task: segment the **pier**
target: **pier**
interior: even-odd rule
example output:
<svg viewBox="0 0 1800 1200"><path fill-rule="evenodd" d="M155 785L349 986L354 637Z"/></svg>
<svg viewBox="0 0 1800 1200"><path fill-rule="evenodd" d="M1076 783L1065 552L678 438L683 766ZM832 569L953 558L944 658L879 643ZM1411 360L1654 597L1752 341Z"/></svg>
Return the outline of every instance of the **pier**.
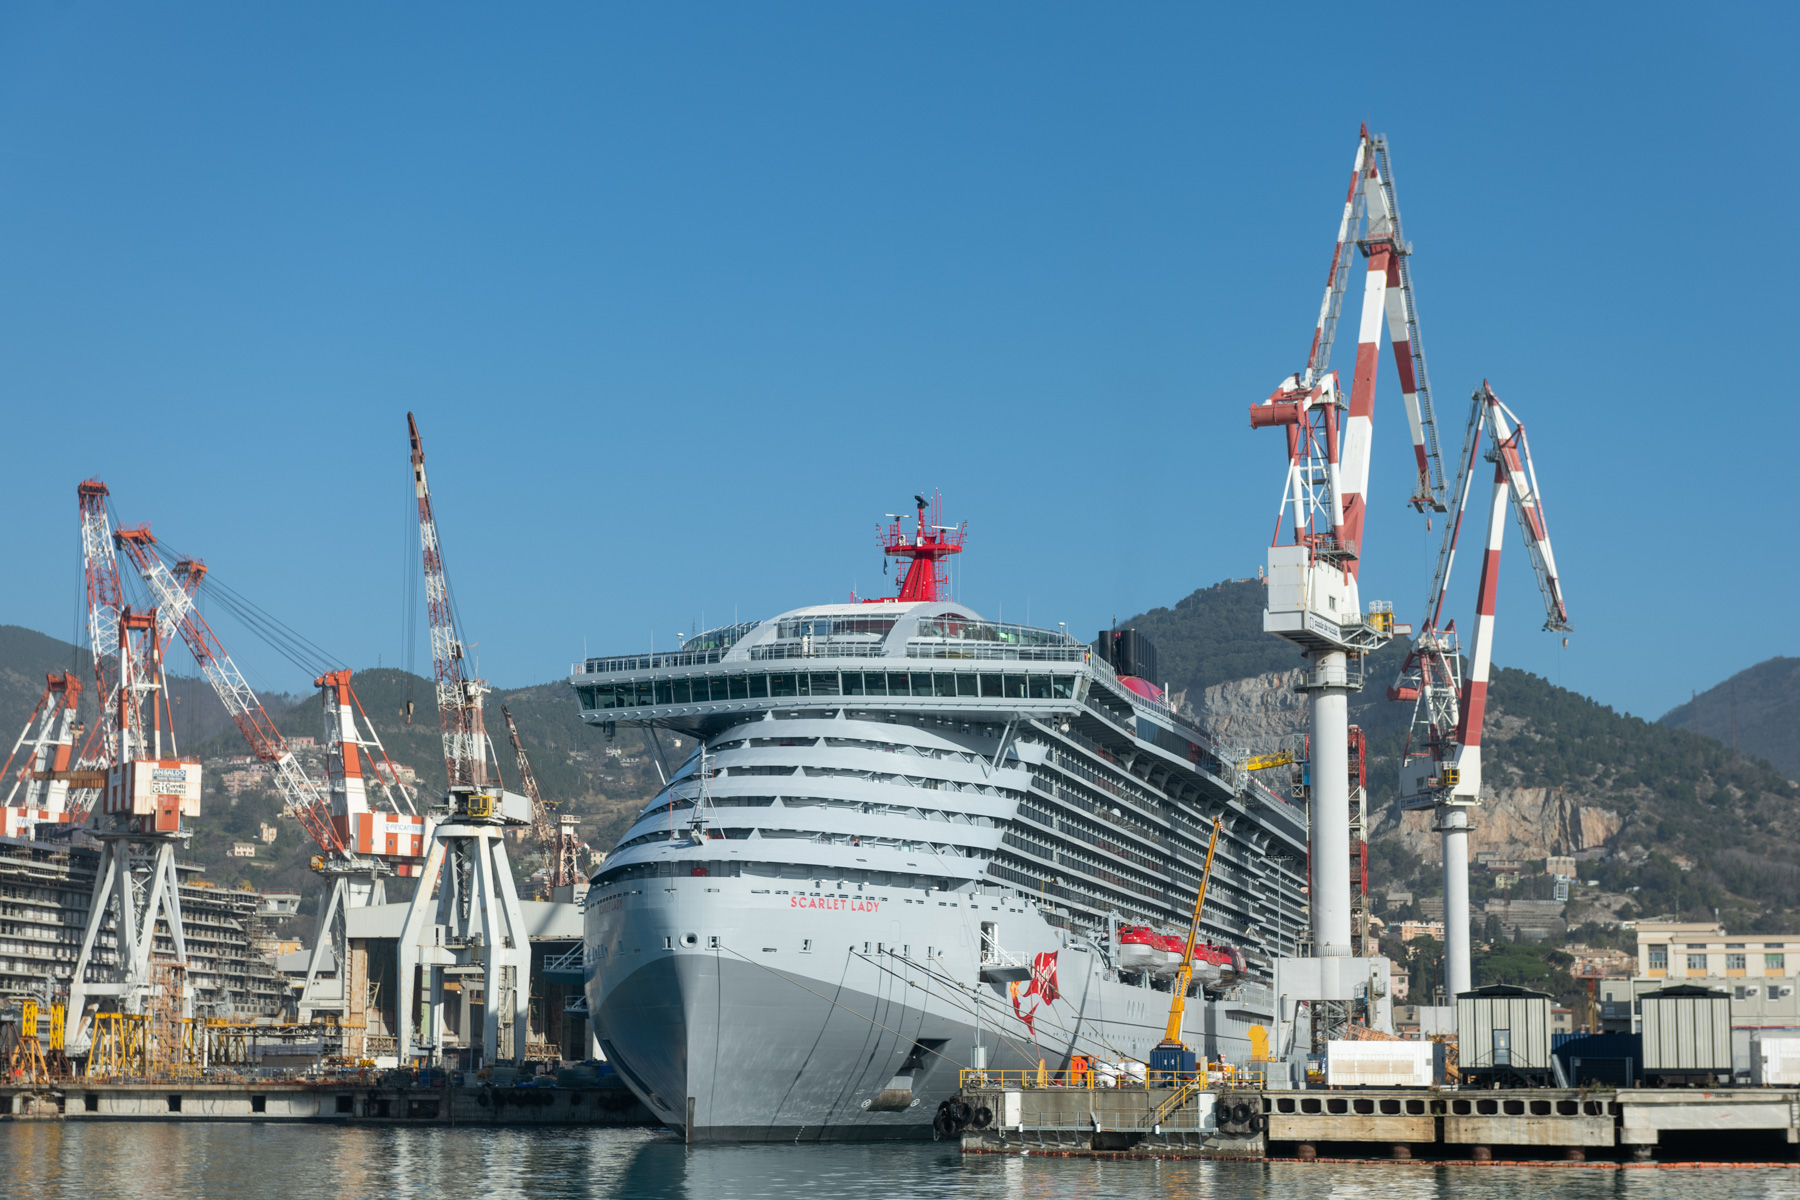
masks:
<svg viewBox="0 0 1800 1200"><path fill-rule="evenodd" d="M614 1076L556 1086L522 1086L445 1078L425 1083L351 1076L333 1079L260 1081L165 1080L154 1082L107 1082L66 1079L37 1087L0 1087L0 1120L73 1120L289 1122L352 1125L548 1126L652 1126L660 1124Z"/></svg>
<svg viewBox="0 0 1800 1200"><path fill-rule="evenodd" d="M969 1112L960 1132L964 1153L1043 1153L1213 1158L1583 1162L1722 1161L1791 1162L1800 1146L1800 1090L1767 1088L1671 1089L1536 1089L1498 1090L1377 1088L1280 1090L1230 1085L1222 1088L990 1086L967 1080L958 1100Z"/></svg>

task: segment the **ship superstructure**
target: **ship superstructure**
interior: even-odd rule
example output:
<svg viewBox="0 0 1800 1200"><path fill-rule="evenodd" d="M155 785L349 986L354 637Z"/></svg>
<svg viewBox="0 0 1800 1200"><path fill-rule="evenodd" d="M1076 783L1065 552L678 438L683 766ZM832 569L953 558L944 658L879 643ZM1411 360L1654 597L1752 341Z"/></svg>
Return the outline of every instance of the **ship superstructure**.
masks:
<svg viewBox="0 0 1800 1200"><path fill-rule="evenodd" d="M694 1140L897 1137L928 1133L934 1107L957 1087L957 1067L1061 1069L1074 1057L1140 1061L1161 1037L1170 999L1162 955L1146 955L1144 930L1186 928L1214 815L1225 820L1202 932L1214 949L1190 1007L1189 1038L1210 1057L1244 1062L1274 1022L1265 966L1304 936L1305 814L1236 767L1113 650L1133 642L1103 635L1099 650L1060 631L992 621L942 594L942 554L917 553L895 599L815 606L706 632L674 652L587 658L571 678L587 722L648 726L676 767L593 877L586 901L588 1008L608 1057L654 1112ZM883 545L961 544L962 531L935 526L921 502L917 533Z"/></svg>

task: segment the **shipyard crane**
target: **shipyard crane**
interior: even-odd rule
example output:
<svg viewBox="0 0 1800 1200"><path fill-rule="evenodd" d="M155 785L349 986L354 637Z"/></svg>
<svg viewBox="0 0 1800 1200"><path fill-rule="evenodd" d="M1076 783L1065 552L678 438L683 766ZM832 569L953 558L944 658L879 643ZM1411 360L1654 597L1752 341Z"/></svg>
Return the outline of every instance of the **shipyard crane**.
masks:
<svg viewBox="0 0 1800 1200"><path fill-rule="evenodd" d="M1251 428L1282 427L1287 443L1287 472L1268 560L1266 630L1295 643L1310 661L1304 689L1310 692L1312 885L1311 922L1315 955L1341 959L1354 955L1348 695L1362 686L1362 659L1401 631L1393 622L1391 606L1374 601L1364 610L1359 593L1380 336L1385 316L1415 453L1416 477L1408 501L1419 512L1444 511L1444 479L1411 275L1386 141L1362 128L1306 367L1285 379L1265 401L1250 407ZM1355 247L1368 258L1357 353L1347 404L1329 362ZM1320 977L1319 989L1341 990Z"/></svg>
<svg viewBox="0 0 1800 1200"><path fill-rule="evenodd" d="M0 837L31 837L31 828L40 823L68 823L71 819L70 794L75 788L96 793L105 783L105 771L74 767L75 743L84 735L78 714L82 683L72 672L47 672L45 687L0 771L0 780L8 781L7 792L0 804Z"/></svg>
<svg viewBox="0 0 1800 1200"><path fill-rule="evenodd" d="M397 946L397 994L402 1060L437 1059L444 1049L446 974L465 980L457 997L467 1004L469 977L479 971L484 995L483 1052L489 1061L523 1059L529 1034L530 945L503 834L506 828L532 824L531 800L501 787L499 772L484 725L482 698L489 687L470 673L450 594L417 423L409 412L408 431L447 785L439 816ZM424 966L428 1014L414 1025L414 967Z"/></svg>
<svg viewBox="0 0 1800 1200"><path fill-rule="evenodd" d="M159 614L185 642L195 662L259 761L271 767L288 810L332 859L346 860L350 855L331 822L327 798L299 764L292 751L248 683L194 603L194 592L206 568L191 559L180 563L185 585L162 559L148 525L118 530L114 537L156 599Z"/></svg>
<svg viewBox="0 0 1800 1200"><path fill-rule="evenodd" d="M1479 802L1481 783L1481 740L1494 637L1497 591L1506 509L1511 508L1521 531L1545 607L1544 630L1565 634L1572 629L1552 549L1542 499L1524 426L1485 381L1473 392L1457 488L1457 513L1444 532L1424 620L1396 683L1389 690L1390 698L1415 704L1400 773L1402 807L1435 811L1442 842L1445 895L1445 966L1447 991L1450 998L1472 987L1469 938L1468 863L1469 809ZM1465 679L1454 621L1443 622L1444 605L1484 428L1492 447L1486 456L1496 464L1477 598L1476 625Z"/></svg>
<svg viewBox="0 0 1800 1200"><path fill-rule="evenodd" d="M324 704L329 783L325 791L308 775L194 600L207 571L205 564L192 558L178 559L171 570L147 525L118 530L113 537L157 601L159 614L181 639L258 760L271 767L286 808L321 850L311 867L331 883L298 1005L304 1018L317 1011L346 1012L354 998L347 986L348 910L385 902L385 876L415 874L423 857L428 822L413 811L414 807L373 731L367 739L358 731L351 708L356 704L349 671L330 672L314 681ZM377 767L374 774L389 804L387 810L371 809L361 767L362 751L375 749L388 769L386 778ZM328 987L320 978L328 945L338 966Z"/></svg>
<svg viewBox="0 0 1800 1200"><path fill-rule="evenodd" d="M154 609L140 613L126 606L114 614L118 674L112 677L115 710L112 720L114 758L90 829L101 847L86 924L70 982L61 1046L72 1057L84 1053L91 1039L90 999L122 1013L143 1014L154 1003L172 1005L174 996L154 994L159 986L151 961L160 922L170 940L173 964L184 972L188 962L174 852L190 836L182 821L200 813L201 765L196 759L178 757L171 732L165 747L164 729L168 711L164 688L159 614ZM110 959L95 957L98 935L110 915L115 943ZM190 996L181 994L181 1017L192 1016Z"/></svg>
<svg viewBox="0 0 1800 1200"><path fill-rule="evenodd" d="M572 886L581 878L579 858L580 842L575 832L575 818L567 815L553 816L551 803L543 799L510 709L502 704L502 713L514 753L523 791L530 802L534 835L545 853L550 897L554 899L558 890Z"/></svg>

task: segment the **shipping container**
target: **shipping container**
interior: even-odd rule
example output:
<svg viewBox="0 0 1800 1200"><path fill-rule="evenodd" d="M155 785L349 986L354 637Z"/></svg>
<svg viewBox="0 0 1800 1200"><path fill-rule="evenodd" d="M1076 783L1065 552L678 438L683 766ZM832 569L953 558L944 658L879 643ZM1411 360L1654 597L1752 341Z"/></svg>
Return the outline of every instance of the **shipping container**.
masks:
<svg viewBox="0 0 1800 1200"><path fill-rule="evenodd" d="M1326 1082L1330 1087L1367 1086L1429 1087L1445 1082L1445 1048L1442 1042L1414 1041L1357 1041L1327 1041Z"/></svg>
<svg viewBox="0 0 1800 1200"><path fill-rule="evenodd" d="M1458 1032L1458 1073L1468 1082L1501 1086L1548 1085L1552 1080L1550 995L1511 985L1492 985L1456 995L1456 1028Z"/></svg>
<svg viewBox="0 0 1800 1200"><path fill-rule="evenodd" d="M1800 1085L1800 1034L1753 1031L1751 1035L1751 1072L1753 1085L1789 1087Z"/></svg>
<svg viewBox="0 0 1800 1200"><path fill-rule="evenodd" d="M1728 1083L1733 1073L1730 1002L1728 993L1696 986L1678 985L1639 995L1642 1026L1643 1074L1646 1083L1712 1084L1722 1078Z"/></svg>

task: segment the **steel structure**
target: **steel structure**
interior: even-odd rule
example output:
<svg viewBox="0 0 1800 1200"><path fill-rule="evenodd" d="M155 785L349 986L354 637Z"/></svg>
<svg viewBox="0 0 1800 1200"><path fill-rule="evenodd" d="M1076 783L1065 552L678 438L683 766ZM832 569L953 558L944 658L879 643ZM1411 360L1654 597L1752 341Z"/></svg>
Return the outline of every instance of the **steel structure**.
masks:
<svg viewBox="0 0 1800 1200"><path fill-rule="evenodd" d="M504 836L505 828L532 823L530 799L504 790L484 724L482 699L488 685L469 674L464 643L457 628L427 479L422 441L412 414L407 416L447 785L439 816L398 943L397 1001L402 1059L436 1060L444 1049L446 980L461 978L458 998L468 1004L471 984L480 979L484 1016L481 1046L487 1060L522 1060L528 1035L530 947ZM414 1022L415 966L424 968L428 1012L418 1024Z"/></svg>
<svg viewBox="0 0 1800 1200"><path fill-rule="evenodd" d="M557 890L571 887L582 878L579 856L581 843L575 831L575 818L566 814L558 816L552 814L553 805L542 797L514 719L508 708L502 704L502 712L520 776L522 790L530 802L534 835L545 854L550 898L556 898Z"/></svg>
<svg viewBox="0 0 1800 1200"><path fill-rule="evenodd" d="M1389 698L1414 702L1413 718L1400 770L1401 802L1406 809L1433 809L1442 839L1446 924L1445 965L1447 994L1454 996L1471 988L1468 876L1469 810L1479 802L1481 786L1481 736L1492 657L1498 580L1506 510L1510 506L1521 530L1546 610L1544 629L1562 634L1571 630L1525 428L1484 381L1473 393L1457 489L1457 513L1445 530L1424 621ZM1492 447L1487 456L1495 470L1477 598L1475 633L1465 679L1454 621L1443 623L1443 610L1484 427Z"/></svg>
<svg viewBox="0 0 1800 1200"><path fill-rule="evenodd" d="M0 836L29 838L38 823L68 823L76 814L70 810L70 792L75 787L95 793L104 783L104 771L75 769L75 744L83 732L78 713L82 684L72 672L55 672L46 674L46 684L0 772L0 779L7 782L7 792L0 806Z"/></svg>
<svg viewBox="0 0 1800 1200"><path fill-rule="evenodd" d="M315 678L323 707L328 785L328 818L335 848L321 843L324 853L313 860L313 869L332 881L298 1004L298 1017L304 1022L330 1012L349 1019L362 1001L350 980L349 910L387 903L385 880L388 875L415 876L421 872L432 819L416 813L413 799L357 700L349 670L340 670ZM385 806L372 806L367 780L372 774ZM332 964L331 979L323 978L328 947ZM355 719L360 712L368 731L366 737Z"/></svg>
<svg viewBox="0 0 1800 1200"><path fill-rule="evenodd" d="M329 790L323 791L303 767L194 601L208 568L196 559L178 559L171 569L147 525L118 530L113 536L157 601L165 632L171 628L188 647L194 660L259 761L270 767L287 810L323 852L313 860L313 868L331 884L298 1006L304 1018L318 1012L344 1013L348 1001L341 964L330 981L320 978L327 946L342 965L348 951L347 909L385 901L384 876L418 874L428 833L425 819L417 815L377 737L359 734L352 711L356 704L348 670L316 678L325 710ZM387 810L371 809L362 771L363 750L373 746L389 770L386 779L375 773L387 801ZM406 811L394 799L397 789Z"/></svg>
<svg viewBox="0 0 1800 1200"><path fill-rule="evenodd" d="M71 1056L84 1053L91 1040L89 998L117 1013L145 1014L156 1000L154 967L169 962L186 969L187 956L174 854L188 836L182 820L200 812L201 768L197 760L178 758L171 734L165 755L164 730L168 710L162 694L162 645L157 611L138 613L124 607L116 617L119 673L114 685L116 755L92 826L102 848L90 908L71 983L60 1045ZM116 960L108 967L93 961L98 934L110 915L116 941ZM158 932L169 938L169 952L157 951Z"/></svg>
<svg viewBox="0 0 1800 1200"><path fill-rule="evenodd" d="M1311 784L1308 790L1312 837L1312 944L1316 956L1349 957L1353 952L1351 773L1347 697L1362 684L1361 660L1396 633L1390 606L1375 602L1364 610L1357 587L1367 505L1379 344L1384 316L1392 342L1417 462L1417 479L1408 502L1422 511L1442 511L1444 484L1413 291L1385 140L1362 130L1306 369L1285 379L1265 401L1250 408L1251 427L1283 427L1287 444L1287 476L1269 559L1265 629L1297 644L1309 659ZM1328 362L1350 273L1350 250L1354 245L1368 258L1354 378L1347 404Z"/></svg>
<svg viewBox="0 0 1800 1200"><path fill-rule="evenodd" d="M920 494L916 496L916 528L910 536L903 531L901 514L887 514L891 523L879 536L884 558L884 569L888 558L908 560L908 565L895 596L872 598L867 603L897 603L930 602L950 599L949 558L963 551L967 532L966 523L954 526L939 525L941 498L935 494L930 501Z"/></svg>

